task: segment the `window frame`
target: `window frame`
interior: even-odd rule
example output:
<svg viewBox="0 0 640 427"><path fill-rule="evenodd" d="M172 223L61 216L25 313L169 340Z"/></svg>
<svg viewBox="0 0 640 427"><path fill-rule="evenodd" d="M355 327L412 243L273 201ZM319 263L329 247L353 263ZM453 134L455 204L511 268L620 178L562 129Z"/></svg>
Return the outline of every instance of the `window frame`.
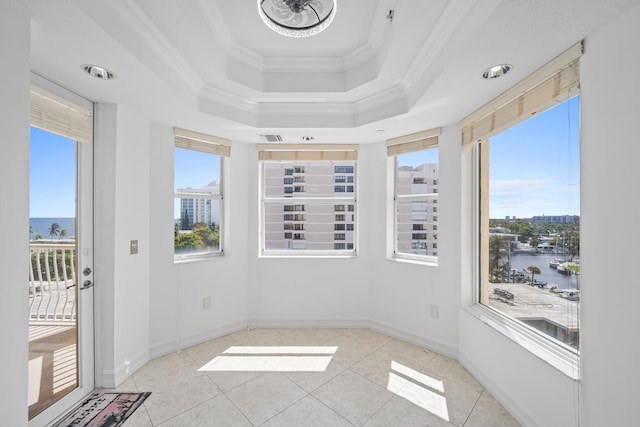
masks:
<svg viewBox="0 0 640 427"><path fill-rule="evenodd" d="M470 206L472 214L470 245L471 253L471 305L463 309L470 315L503 335L573 380L580 380L580 350L570 346L525 323L482 302L482 276L487 267L483 265L488 256L489 232L489 197L480 197L489 186L489 150L490 138L524 121L523 117L545 111L559 102L564 102L579 94L579 59L583 51L583 43L579 42L528 77L461 121L463 154L470 156L471 164L471 178L469 183L471 196ZM503 113L500 107L517 102L528 107L519 110L516 115L500 118L499 126L497 117ZM549 79L555 79L556 85L550 97L547 84Z"/></svg>
<svg viewBox="0 0 640 427"><path fill-rule="evenodd" d="M401 261L410 261L428 265L438 265L438 255L423 255L399 251L398 208L400 203L410 201L434 201L438 204L439 196L439 190L430 193L408 194L399 194L398 183L398 171L399 165L398 156L409 153L415 153L432 149L438 149L440 128L436 128L392 139L387 141L388 175L393 181L389 183L391 187L390 204L389 210L391 219L388 223L391 229L387 235L391 242L387 245L390 249L390 259ZM426 248L437 249L437 246L432 246L433 241L424 240ZM438 214L433 216L433 212L427 211L425 215L437 218ZM437 228L433 230L425 227L424 232L437 231ZM440 164L440 151L438 150L438 169ZM412 239L412 248L415 246ZM425 178L425 186L428 178ZM413 229L409 232L413 235ZM438 184L440 180L438 175Z"/></svg>
<svg viewBox="0 0 640 427"><path fill-rule="evenodd" d="M472 303L464 309L468 314L492 328L539 358L545 361L568 377L575 380L580 380L579 361L579 351L556 340L551 339L548 335L525 323L509 316L480 302L481 277L482 225L480 189L481 182L481 159L480 150L483 145L484 139L470 150L472 167L471 184L471 202L472 216L470 246L471 244L471 293ZM488 143L483 146L488 148ZM486 232L487 240L488 245L488 236Z"/></svg>
<svg viewBox="0 0 640 427"><path fill-rule="evenodd" d="M226 235L225 195L227 188L227 176L229 162L231 141L223 138L216 137L174 127L175 138L173 147L174 159L173 205L175 210L176 199L187 198L210 200L217 200L219 204L218 240L218 250L208 250L179 254L175 250L175 242L173 256L174 264L219 258L225 255L224 250ZM175 149L181 149L193 151L215 156L219 164L219 171L218 194L206 194L183 192L178 192L175 183Z"/></svg>

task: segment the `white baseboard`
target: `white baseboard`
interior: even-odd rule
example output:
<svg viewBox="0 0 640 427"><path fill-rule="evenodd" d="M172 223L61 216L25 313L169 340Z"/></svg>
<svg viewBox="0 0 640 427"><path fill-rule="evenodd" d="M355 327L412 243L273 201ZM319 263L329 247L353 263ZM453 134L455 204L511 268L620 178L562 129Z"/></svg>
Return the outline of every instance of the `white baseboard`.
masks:
<svg viewBox="0 0 640 427"><path fill-rule="evenodd" d="M99 376L100 384L97 384L97 387L108 388L114 388L118 386L150 360L149 353L146 349L129 360L126 361L114 371L103 371L101 375Z"/></svg>
<svg viewBox="0 0 640 427"><path fill-rule="evenodd" d="M150 354L150 359L154 359L170 353L176 352L212 339L218 338L225 335L238 331L247 327L247 322L240 321L209 330L196 334L167 341L157 344L151 346L149 354Z"/></svg>
<svg viewBox="0 0 640 427"><path fill-rule="evenodd" d="M539 427L539 424L527 414L517 402L511 398L509 394L504 392L495 384L490 377L485 375L470 359L462 355L459 359L459 361L482 385L521 425L531 427Z"/></svg>
<svg viewBox="0 0 640 427"><path fill-rule="evenodd" d="M458 359L458 352L457 348L451 346L425 337L402 330L381 322L373 321L369 321L370 327L371 329L418 346L454 359Z"/></svg>
<svg viewBox="0 0 640 427"><path fill-rule="evenodd" d="M249 319L248 326L252 328L281 328L285 329L294 328L325 328L329 329L336 328L369 328L369 323L367 320L359 319Z"/></svg>

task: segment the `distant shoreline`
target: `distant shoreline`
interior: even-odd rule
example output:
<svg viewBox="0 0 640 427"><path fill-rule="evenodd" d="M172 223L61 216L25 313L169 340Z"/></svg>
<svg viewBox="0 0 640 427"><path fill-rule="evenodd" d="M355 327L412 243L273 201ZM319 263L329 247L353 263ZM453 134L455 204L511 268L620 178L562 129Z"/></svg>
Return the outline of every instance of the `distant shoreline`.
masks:
<svg viewBox="0 0 640 427"><path fill-rule="evenodd" d="M30 217L29 220L30 230L29 239L32 243L36 241L35 236L41 235L42 239L38 239L37 242L50 243L52 239L49 233L52 224L56 222L59 226L59 230L66 230L66 234L63 238L59 235L53 236L53 242L59 243L65 241L69 241L74 239L76 234L76 217Z"/></svg>

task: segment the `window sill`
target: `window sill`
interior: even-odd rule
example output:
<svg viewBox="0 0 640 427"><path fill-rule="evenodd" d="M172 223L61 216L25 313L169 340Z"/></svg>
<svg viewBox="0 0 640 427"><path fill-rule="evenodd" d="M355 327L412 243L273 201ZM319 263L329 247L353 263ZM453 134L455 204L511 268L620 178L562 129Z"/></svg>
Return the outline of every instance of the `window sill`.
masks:
<svg viewBox="0 0 640 427"><path fill-rule="evenodd" d="M307 253L294 253L272 252L263 252L259 254L259 258L272 259L289 259L293 258L308 259L350 259L357 258L357 252L349 253L321 253L317 252Z"/></svg>
<svg viewBox="0 0 640 427"><path fill-rule="evenodd" d="M503 315L490 308L484 306L480 304L476 304L470 307L462 309L481 322L492 328L553 367L573 380L579 380L579 354L573 349L560 343L553 342L542 333L520 322Z"/></svg>
<svg viewBox="0 0 640 427"><path fill-rule="evenodd" d="M177 256L174 256L174 264L185 264L189 263L206 261L218 259L222 259L224 256L224 252L218 252L214 253L200 254Z"/></svg>

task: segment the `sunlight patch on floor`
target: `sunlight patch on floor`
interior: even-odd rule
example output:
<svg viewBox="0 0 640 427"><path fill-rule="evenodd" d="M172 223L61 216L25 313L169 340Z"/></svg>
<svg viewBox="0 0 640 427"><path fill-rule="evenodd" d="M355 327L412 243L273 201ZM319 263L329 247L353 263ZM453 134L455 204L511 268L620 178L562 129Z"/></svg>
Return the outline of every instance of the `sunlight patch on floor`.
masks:
<svg viewBox="0 0 640 427"><path fill-rule="evenodd" d="M322 372L326 370L338 348L334 346L232 346L223 352L223 356L218 356L197 370L202 371L235 372L242 371L265 372Z"/></svg>
<svg viewBox="0 0 640 427"><path fill-rule="evenodd" d="M387 390L422 408L446 421L449 421L449 416L446 397L439 393L444 393L444 387L442 382L405 366L396 362L392 362L392 369L403 376L398 375L390 371Z"/></svg>

